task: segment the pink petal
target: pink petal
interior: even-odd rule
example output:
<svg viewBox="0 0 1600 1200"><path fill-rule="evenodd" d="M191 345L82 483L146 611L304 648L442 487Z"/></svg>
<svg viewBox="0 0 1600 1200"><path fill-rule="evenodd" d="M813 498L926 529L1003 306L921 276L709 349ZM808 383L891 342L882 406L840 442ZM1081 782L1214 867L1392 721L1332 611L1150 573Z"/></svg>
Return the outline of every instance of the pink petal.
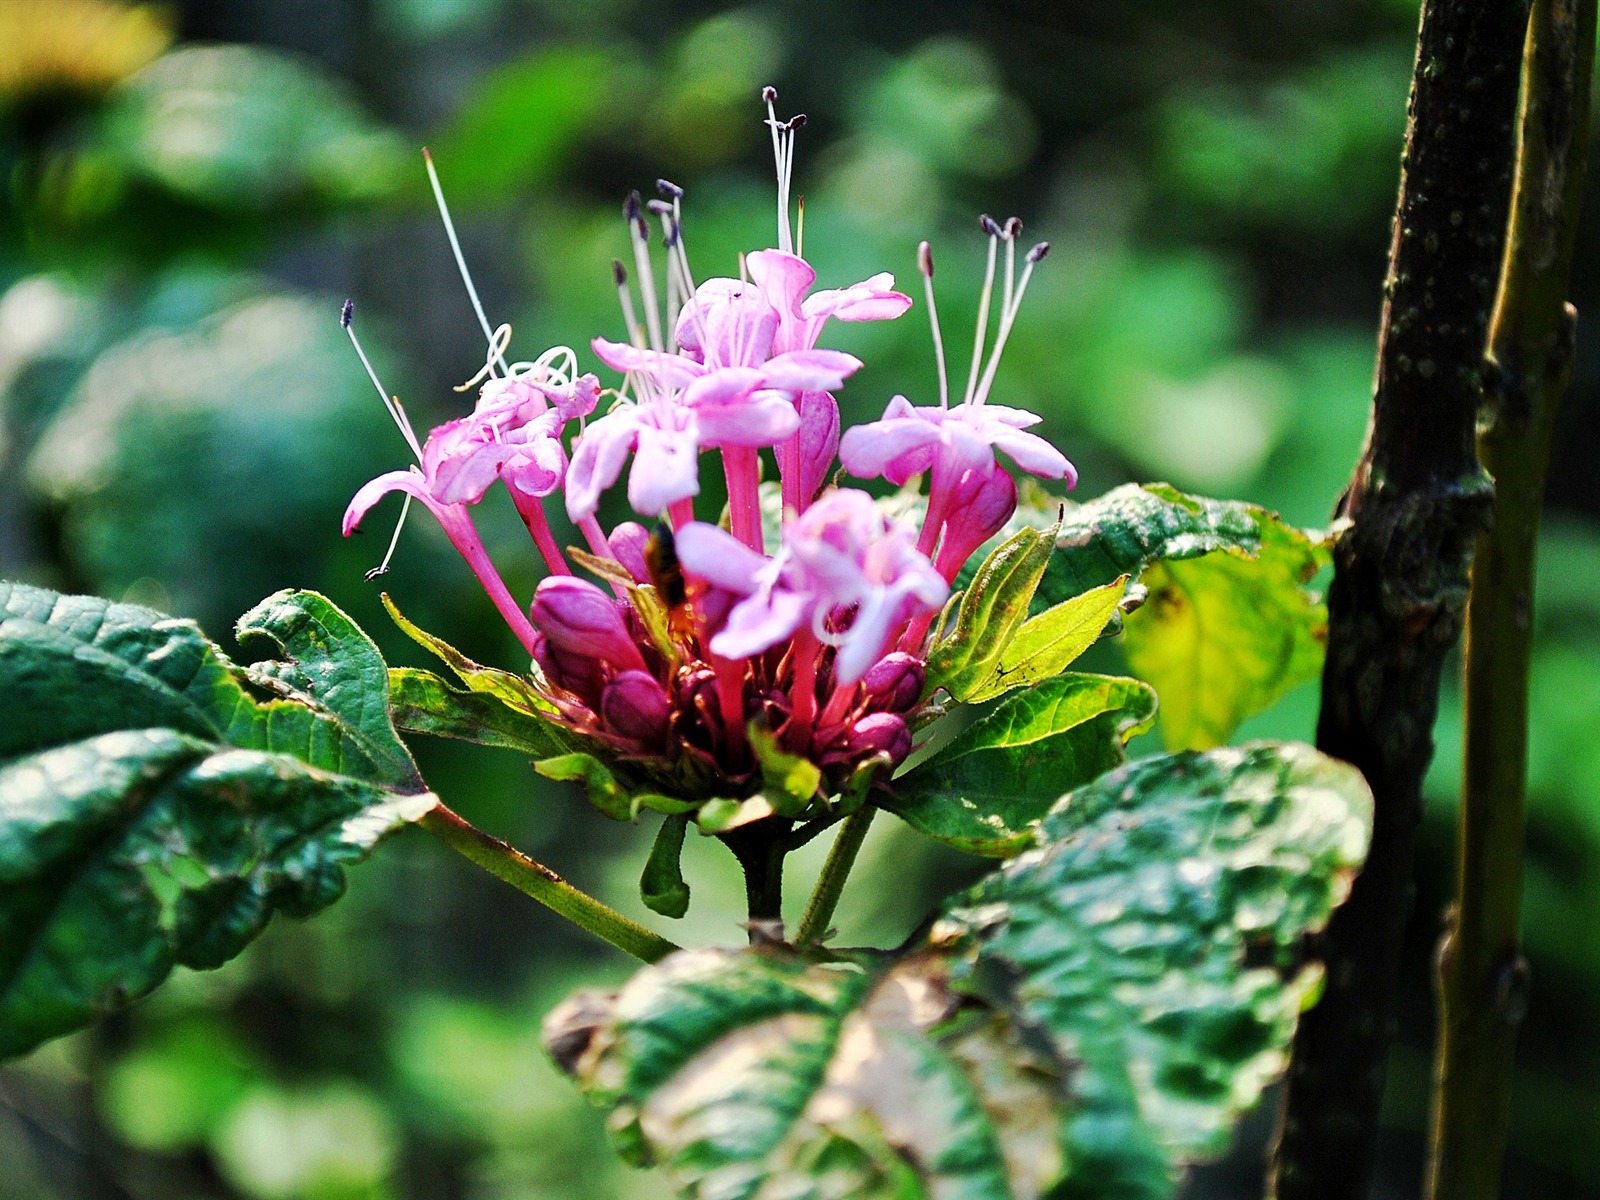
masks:
<svg viewBox="0 0 1600 1200"><path fill-rule="evenodd" d="M681 355L640 348L595 337L591 344L596 356L616 371L644 373L665 388L681 388L706 372L703 366Z"/></svg>
<svg viewBox="0 0 1600 1200"><path fill-rule="evenodd" d="M725 404L746 395L762 385L764 378L762 371L747 367L724 367L711 370L688 385L681 398L683 403L691 406Z"/></svg>
<svg viewBox="0 0 1600 1200"><path fill-rule="evenodd" d="M986 417L1014 428L1026 428L1039 423L1044 419L1040 416L1027 410L988 403L984 403L979 411Z"/></svg>
<svg viewBox="0 0 1600 1200"><path fill-rule="evenodd" d="M1071 478L1073 485L1076 481L1076 472L1071 463L1045 439L1033 434L1017 431L1001 433L994 438L994 446L1006 452L1023 470L1040 477L1054 479Z"/></svg>
<svg viewBox="0 0 1600 1200"><path fill-rule="evenodd" d="M750 594L759 585L755 575L773 562L746 546L720 527L697 521L688 523L676 532L674 542L677 556L685 569L713 586L742 595Z"/></svg>
<svg viewBox="0 0 1600 1200"><path fill-rule="evenodd" d="M885 474L897 460L912 452L941 441L941 433L938 424L916 417L887 417L879 421L853 427L843 434L839 448L839 460L850 473L860 478L873 478Z"/></svg>
<svg viewBox="0 0 1600 1200"><path fill-rule="evenodd" d="M702 444L708 446L726 445L760 447L775 445L794 435L800 426L800 418L785 392L758 392L734 404L702 407L695 410Z"/></svg>
<svg viewBox="0 0 1600 1200"><path fill-rule="evenodd" d="M383 497L393 491L403 491L420 501L438 516L444 508L431 493L420 471L414 467L406 470L388 472L371 480L360 488L347 507L342 524L342 533L348 537L358 526L369 510Z"/></svg>
<svg viewBox="0 0 1600 1200"><path fill-rule="evenodd" d="M815 271L803 258L780 250L765 250L752 253L745 260L751 279L765 292L771 303L784 315L795 316L800 315L802 299L815 282Z"/></svg>
<svg viewBox="0 0 1600 1200"><path fill-rule="evenodd" d="M844 380L862 366L860 359L840 351L811 349L794 351L776 356L767 362L763 368L767 388L797 392L810 391L832 391L842 386Z"/></svg>
<svg viewBox="0 0 1600 1200"><path fill-rule="evenodd" d="M636 409L627 408L617 410L588 426L577 442L566 475L566 503L569 515L574 521L593 516L597 509L601 493L616 481L637 438L639 425Z"/></svg>
<svg viewBox="0 0 1600 1200"><path fill-rule="evenodd" d="M784 590L777 590L768 595L754 594L732 609L724 629L711 640L711 649L724 657L732 659L745 658L765 650L792 634L805 621L809 595Z"/></svg>
<svg viewBox="0 0 1600 1200"><path fill-rule="evenodd" d="M658 515L672 503L698 495L698 446L694 430L664 430L645 425L638 428L636 452L628 483L628 499L635 511L643 515Z"/></svg>

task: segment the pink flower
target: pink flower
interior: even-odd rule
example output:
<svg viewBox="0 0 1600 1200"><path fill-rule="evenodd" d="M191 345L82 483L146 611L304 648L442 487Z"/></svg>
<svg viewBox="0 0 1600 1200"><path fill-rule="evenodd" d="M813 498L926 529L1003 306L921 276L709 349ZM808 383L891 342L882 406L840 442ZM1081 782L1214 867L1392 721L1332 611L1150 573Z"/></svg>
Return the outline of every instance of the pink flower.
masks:
<svg viewBox="0 0 1600 1200"><path fill-rule="evenodd" d="M880 420L852 428L843 435L839 451L841 463L854 475L864 478L883 476L898 485L931 468L936 476L956 484L970 470L988 476L996 467L995 450L1003 450L1021 469L1043 478L1068 480L1069 487L1076 483L1076 471L1072 464L1044 438L1023 431L1043 419L1029 411L973 401L947 407L915 407L903 396L895 396Z"/></svg>
<svg viewBox="0 0 1600 1200"><path fill-rule="evenodd" d="M911 307L911 297L893 290L894 276L884 272L844 289L828 289L808 295L817 275L802 257L785 251L770 249L753 252L745 258L751 282L722 278L706 280L680 314L676 333L678 345L697 360L725 364L758 364L771 354L813 349L828 318L857 321L896 319Z"/></svg>
<svg viewBox="0 0 1600 1200"><path fill-rule="evenodd" d="M641 514L655 516L670 505L699 494L697 453L703 448L772 446L790 438L801 426L792 396L808 391L829 391L862 365L855 357L835 351L815 350L780 355L759 366L733 365L709 367L689 357L595 339L594 350L606 364L647 381L639 401L624 402L588 427L576 444L567 476L567 507L574 520L594 515L602 492L619 478L630 452L636 455L627 486L631 506Z"/></svg>
<svg viewBox="0 0 1600 1200"><path fill-rule="evenodd" d="M746 597L731 609L724 627L711 639L711 650L730 659L750 657L801 631L837 648L834 679L843 686L857 682L883 656L890 641L914 615L937 611L948 596L948 586L925 556L914 550L909 535L883 516L867 493L843 488L827 494L784 527L782 546L774 559L758 555L720 529L699 522L686 525L677 535L677 554L684 568L717 588Z"/></svg>

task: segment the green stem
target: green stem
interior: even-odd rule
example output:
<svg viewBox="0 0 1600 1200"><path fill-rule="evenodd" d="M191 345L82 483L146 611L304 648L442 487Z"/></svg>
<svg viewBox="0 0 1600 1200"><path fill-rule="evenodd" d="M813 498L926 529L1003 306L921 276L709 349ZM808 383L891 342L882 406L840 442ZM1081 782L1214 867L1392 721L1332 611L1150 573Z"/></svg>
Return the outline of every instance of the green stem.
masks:
<svg viewBox="0 0 1600 1200"><path fill-rule="evenodd" d="M737 859L745 875L748 919L752 922L782 922L782 874L792 822L777 818L767 818L722 834L722 839ZM767 934L752 927L752 941L762 940Z"/></svg>
<svg viewBox="0 0 1600 1200"><path fill-rule="evenodd" d="M1519 944L1526 804L1527 717L1536 539L1556 410L1570 378L1575 312L1565 303L1585 168L1590 84L1595 46L1596 0L1535 0L1527 33L1513 201L1500 284L1489 332L1490 400L1479 436L1479 457L1495 481L1494 525L1479 537L1471 571L1464 672L1465 772L1459 831L1458 897L1455 918L1439 953L1440 1040L1437 1053L1429 1180L1431 1200L1491 1200L1498 1196L1508 1117L1515 1037L1526 1001L1527 969Z"/></svg>
<svg viewBox="0 0 1600 1200"><path fill-rule="evenodd" d="M826 934L846 882L876 811L876 807L868 805L859 809L846 819L830 851L796 935L795 944L802 947L819 940Z"/></svg>
<svg viewBox="0 0 1600 1200"><path fill-rule="evenodd" d="M561 876L505 842L478 829L441 803L420 819L419 824L462 855L573 923L644 962L654 964L680 948L566 882Z"/></svg>

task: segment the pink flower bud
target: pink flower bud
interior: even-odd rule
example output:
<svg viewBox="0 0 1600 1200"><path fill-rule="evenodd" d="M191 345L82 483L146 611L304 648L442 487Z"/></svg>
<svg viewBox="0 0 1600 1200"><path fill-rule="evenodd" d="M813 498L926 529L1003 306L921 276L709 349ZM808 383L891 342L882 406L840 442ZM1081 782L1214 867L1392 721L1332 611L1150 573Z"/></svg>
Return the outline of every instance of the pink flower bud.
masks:
<svg viewBox="0 0 1600 1200"><path fill-rule="evenodd" d="M563 650L542 633L534 633L531 655L550 682L579 697L592 709L599 706L604 679L601 661L591 657Z"/></svg>
<svg viewBox="0 0 1600 1200"><path fill-rule="evenodd" d="M943 538L936 559L936 566L948 583L953 581L963 565L975 550L1002 528L1014 513L1017 505L1017 490L1010 473L995 465L986 476L979 469L970 470L960 482L947 512Z"/></svg>
<svg viewBox="0 0 1600 1200"><path fill-rule="evenodd" d="M909 654L897 651L886 656L866 672L861 682L874 708L903 713L915 705L923 690L925 681L925 670L921 661Z"/></svg>
<svg viewBox="0 0 1600 1200"><path fill-rule="evenodd" d="M551 648L563 655L583 656L619 671L634 669L643 670L645 665L639 650L628 634L624 613L618 602L591 583L571 576L554 576L544 579L538 586L530 613L533 624L545 637Z"/></svg>
<svg viewBox="0 0 1600 1200"><path fill-rule="evenodd" d="M807 506L826 482L837 453L840 439L840 417L838 405L833 396L826 392L804 392L799 399L800 428L797 434L800 458L799 501L801 507Z"/></svg>
<svg viewBox="0 0 1600 1200"><path fill-rule="evenodd" d="M629 521L618 524L608 539L612 554L629 572L638 583L645 584L651 582L645 555L645 548L649 540L649 533L644 526L636 522Z"/></svg>
<svg viewBox="0 0 1600 1200"><path fill-rule="evenodd" d="M665 691L653 676L643 671L631 670L620 673L603 691L601 698L601 716L611 731L626 737L649 743L659 743L666 734L670 705Z"/></svg>
<svg viewBox="0 0 1600 1200"><path fill-rule="evenodd" d="M893 713L875 713L861 718L851 730L846 740L847 752L854 757L865 757L881 752L887 753L892 763L897 765L908 756L912 748L912 735L903 718Z"/></svg>

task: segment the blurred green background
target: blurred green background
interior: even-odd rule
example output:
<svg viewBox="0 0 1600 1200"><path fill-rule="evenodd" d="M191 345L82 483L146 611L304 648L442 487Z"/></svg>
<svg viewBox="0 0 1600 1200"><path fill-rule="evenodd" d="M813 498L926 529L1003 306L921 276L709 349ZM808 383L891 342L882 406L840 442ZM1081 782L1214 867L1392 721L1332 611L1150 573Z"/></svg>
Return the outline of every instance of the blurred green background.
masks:
<svg viewBox="0 0 1600 1200"><path fill-rule="evenodd" d="M1091 495L1133 478L1263 502L1305 526L1325 523L1363 437L1417 0L1120 0L1114 3L644 3L622 0L198 0L132 9L94 0L0 0L0 575L144 602L197 619L223 640L235 616L282 585L320 588L371 629L393 662L421 662L380 611L378 591L480 660L514 664L516 647L435 527L413 522L381 584L362 580L382 556L394 507L377 510L366 538L339 538L342 506L364 480L407 459L335 321L346 295L383 378L425 427L466 409L453 387L481 365L482 343L428 195L418 149L432 147L492 320L512 322L521 355L620 334L608 261L626 248L619 201L663 175L687 188L687 242L698 277L733 272L737 253L772 243L770 147L755 96L778 84L781 114L808 112L796 159L807 250L826 287L890 269L913 286L916 241L933 239L952 374L963 374L983 259L976 213L1016 214L1052 246L1014 333L997 395L1042 413ZM612 1163L601 1124L538 1049L539 1018L572 987L618 982L629 965L419 835L406 833L353 873L348 899L311 924L280 921L241 959L217 973L185 973L133 1011L0 1070L0 1200L81 1197L415 1200L659 1197L660 1183ZM1584 336L1557 447L1538 605L1527 935L1536 986L1519 1056L1507 1196L1600 1196L1600 696L1600 352ZM647 831L611 825L508 753L423 745L423 771L447 801L632 913ZM1381 1196L1416 1194L1432 1025L1428 964L1448 891L1460 706L1448 685L1385 1126ZM881 821L846 900L845 939L895 942L970 869ZM919 290L917 309L896 324L833 327L829 342L868 361L842 394L846 422L874 417L897 390L928 403L936 380ZM691 944L732 940L738 888L729 862L693 838L687 864L697 903L672 935ZM1255 1195L1269 1112L1244 1127L1234 1156L1190 1183L1192 1196ZM480 522L515 592L531 589L535 562L511 508L492 497ZM1309 738L1316 695L1304 688L1248 732ZM1594 187L1574 298L1586 313L1600 300Z"/></svg>

